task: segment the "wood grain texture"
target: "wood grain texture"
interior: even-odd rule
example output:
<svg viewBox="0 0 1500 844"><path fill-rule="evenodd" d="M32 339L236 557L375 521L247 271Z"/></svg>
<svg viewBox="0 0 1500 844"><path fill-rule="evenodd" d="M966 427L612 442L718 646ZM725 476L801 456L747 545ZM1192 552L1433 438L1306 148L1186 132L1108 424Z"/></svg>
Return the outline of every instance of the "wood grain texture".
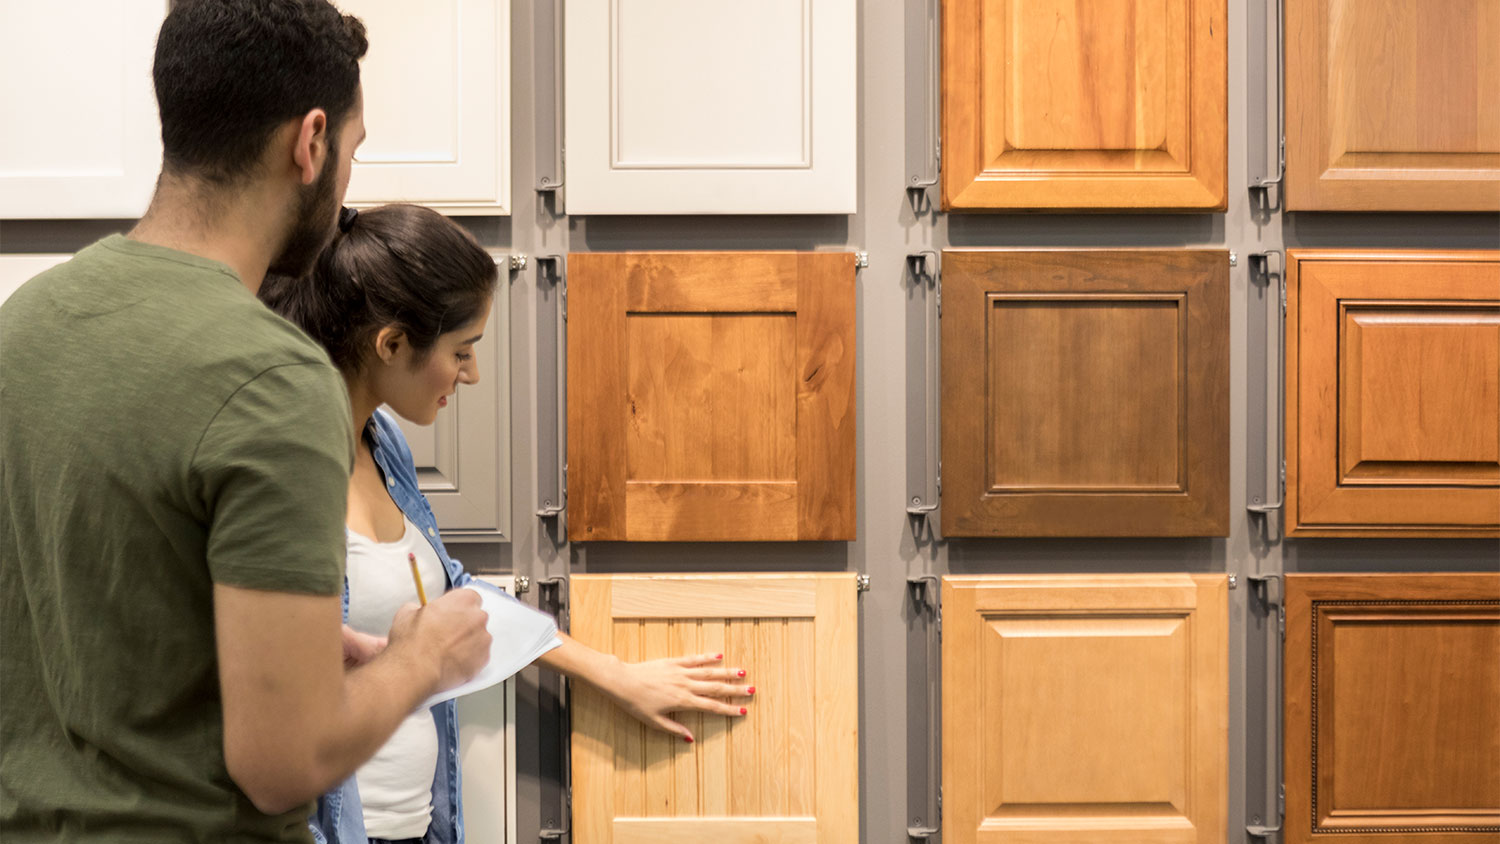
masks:
<svg viewBox="0 0 1500 844"><path fill-rule="evenodd" d="M798 842L849 844L858 841L858 748L857 607L854 574L793 573L738 575L575 575L572 579L574 636L584 643L633 661L696 653L724 653L726 667L743 667L756 690L744 717L688 716L697 740L689 744L644 727L586 686L577 689L575 729L589 732L574 737L574 835L578 844L657 841ZM791 613L772 605L776 595L784 596ZM761 608L760 614L745 614L746 603Z"/></svg>
<svg viewBox="0 0 1500 844"><path fill-rule="evenodd" d="M1061 0L944 0L942 12L942 205L944 209L1222 209L1226 207L1227 113L1227 12L1224 0L1126 0L1109 4Z"/></svg>
<svg viewBox="0 0 1500 844"><path fill-rule="evenodd" d="M1495 0L1444 0L1436 4L1411 0L1289 0L1286 4L1286 203L1288 210L1420 211L1480 211L1500 209L1500 3Z"/></svg>
<svg viewBox="0 0 1500 844"><path fill-rule="evenodd" d="M946 841L1042 844L1224 842L1227 813L1228 671L1227 578L1222 575L960 576L943 578L943 777Z"/></svg>
<svg viewBox="0 0 1500 844"><path fill-rule="evenodd" d="M1288 844L1397 842L1404 844L1489 844L1500 833L1500 668L1500 574L1430 574L1288 575L1286 579L1285 749L1287 791L1286 838Z"/></svg>
<svg viewBox="0 0 1500 844"><path fill-rule="evenodd" d="M1223 251L1056 251L945 251L942 321L942 530L947 536L1222 536L1228 533L1229 422L1228 261Z"/></svg>
<svg viewBox="0 0 1500 844"><path fill-rule="evenodd" d="M1380 252L1292 250L1288 254L1286 443L1288 535L1304 536L1500 536L1500 253L1489 251L1451 252Z"/></svg>
<svg viewBox="0 0 1500 844"><path fill-rule="evenodd" d="M570 270L568 415L569 535L571 540L714 541L854 539L855 532L855 278L853 253L639 253L578 255Z"/></svg>

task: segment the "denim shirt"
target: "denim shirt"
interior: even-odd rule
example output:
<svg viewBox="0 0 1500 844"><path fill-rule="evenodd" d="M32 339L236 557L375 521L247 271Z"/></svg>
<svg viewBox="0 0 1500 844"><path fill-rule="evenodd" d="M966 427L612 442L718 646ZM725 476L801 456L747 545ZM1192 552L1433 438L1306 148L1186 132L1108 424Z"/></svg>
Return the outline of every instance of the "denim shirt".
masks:
<svg viewBox="0 0 1500 844"><path fill-rule="evenodd" d="M403 435L393 419L383 411L377 410L365 428L364 435L393 500L406 517L423 532L444 566L449 589L464 586L473 580L460 563L447 555L429 504L420 491L411 453ZM432 789L432 816L423 844L460 844L464 841L456 703L450 700L432 707L439 740L438 763ZM315 841L321 844L366 844L367 840L355 778L351 778L318 799L315 812L309 822ZM349 594L346 579L343 595L343 615L348 622Z"/></svg>

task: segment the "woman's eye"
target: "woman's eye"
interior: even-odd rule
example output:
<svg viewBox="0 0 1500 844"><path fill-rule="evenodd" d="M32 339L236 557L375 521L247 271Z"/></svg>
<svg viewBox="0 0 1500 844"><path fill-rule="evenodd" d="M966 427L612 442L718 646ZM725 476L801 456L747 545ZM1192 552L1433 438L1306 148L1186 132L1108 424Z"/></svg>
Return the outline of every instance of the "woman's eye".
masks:
<svg viewBox="0 0 1500 844"><path fill-rule="evenodd" d="M457 353L456 358L461 362L466 362L471 359L472 355L469 353Z"/></svg>

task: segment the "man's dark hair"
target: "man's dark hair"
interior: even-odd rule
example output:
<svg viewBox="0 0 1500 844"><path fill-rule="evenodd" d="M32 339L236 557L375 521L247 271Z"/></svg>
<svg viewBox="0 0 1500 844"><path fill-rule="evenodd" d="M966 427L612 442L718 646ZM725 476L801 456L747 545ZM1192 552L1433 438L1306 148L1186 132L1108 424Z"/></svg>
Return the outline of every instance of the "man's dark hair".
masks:
<svg viewBox="0 0 1500 844"><path fill-rule="evenodd" d="M194 175L218 183L232 183L253 169L277 125L320 107L329 115L330 149L336 146L337 133L354 102L359 82L358 62L368 49L364 26L356 17L342 14L326 0L177 0L162 26L156 46L153 75L160 112L165 172Z"/></svg>

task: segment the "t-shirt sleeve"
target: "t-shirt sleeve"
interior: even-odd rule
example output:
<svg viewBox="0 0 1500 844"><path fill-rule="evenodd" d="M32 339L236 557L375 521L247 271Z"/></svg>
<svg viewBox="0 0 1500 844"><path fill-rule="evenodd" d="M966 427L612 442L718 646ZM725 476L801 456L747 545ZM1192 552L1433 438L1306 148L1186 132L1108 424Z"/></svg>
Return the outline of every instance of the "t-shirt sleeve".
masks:
<svg viewBox="0 0 1500 844"><path fill-rule="evenodd" d="M209 522L206 553L210 577L215 583L262 590L327 595L338 594L343 587L347 491L353 458L352 423L345 389L336 371L328 364L309 363L274 366L242 386L222 407L205 431L193 459L193 469Z"/></svg>

